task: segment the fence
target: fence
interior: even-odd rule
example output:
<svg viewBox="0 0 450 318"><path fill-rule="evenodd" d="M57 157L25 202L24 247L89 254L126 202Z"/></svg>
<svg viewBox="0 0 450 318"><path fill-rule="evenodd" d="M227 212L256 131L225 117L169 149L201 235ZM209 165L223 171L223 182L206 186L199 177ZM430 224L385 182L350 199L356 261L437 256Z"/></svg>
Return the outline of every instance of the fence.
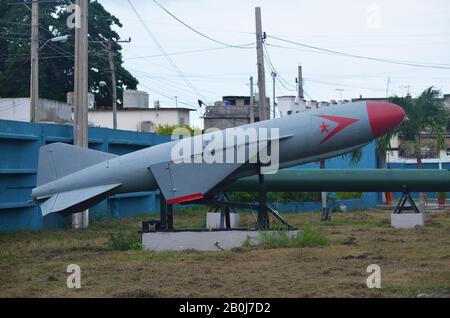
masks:
<svg viewBox="0 0 450 318"><path fill-rule="evenodd" d="M73 127L68 125L35 124L22 122L0 120L0 232L8 232L20 230L32 230L61 228L68 225L69 218L56 215L51 215L43 217L38 206L31 201L31 191L36 185L39 148L44 145L56 142L73 144ZM171 136L162 136L150 133L141 133L100 128L89 128L89 148L100 151L121 155L169 141ZM158 193L146 192L114 196L90 209L90 215L91 219L111 217L123 217L148 213L156 213L159 209Z"/></svg>

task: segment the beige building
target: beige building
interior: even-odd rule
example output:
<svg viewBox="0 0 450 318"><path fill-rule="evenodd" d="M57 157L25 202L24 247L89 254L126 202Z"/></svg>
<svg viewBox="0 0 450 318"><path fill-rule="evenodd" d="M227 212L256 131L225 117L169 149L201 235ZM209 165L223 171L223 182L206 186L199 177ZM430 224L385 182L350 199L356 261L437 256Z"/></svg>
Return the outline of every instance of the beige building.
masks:
<svg viewBox="0 0 450 318"><path fill-rule="evenodd" d="M124 130L144 132L154 132L158 126L169 125L190 125L190 112L196 110L188 108L169 108L165 107L155 108L131 108L127 108L119 109L117 115L117 125L119 130ZM89 124L96 127L113 128L113 113L111 109L90 109L88 115Z"/></svg>
<svg viewBox="0 0 450 318"><path fill-rule="evenodd" d="M207 106L203 119L204 119L204 129L218 129L223 130L229 128L236 127L260 121L260 112L258 100L255 100L255 105L253 108L253 113L250 104L252 99L248 96L225 96L222 101L216 102L214 106ZM270 117L271 112L270 105L270 99L267 97L265 114Z"/></svg>

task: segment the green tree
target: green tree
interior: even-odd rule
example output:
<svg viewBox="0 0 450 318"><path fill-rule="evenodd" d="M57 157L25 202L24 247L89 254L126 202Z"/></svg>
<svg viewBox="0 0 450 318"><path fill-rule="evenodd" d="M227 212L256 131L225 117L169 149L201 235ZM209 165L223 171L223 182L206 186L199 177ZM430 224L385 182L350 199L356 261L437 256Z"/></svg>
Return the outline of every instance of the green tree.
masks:
<svg viewBox="0 0 450 318"><path fill-rule="evenodd" d="M189 132L190 136L194 136L196 131L189 126L187 125L161 125L163 126L158 126L155 132L158 134L167 135L172 135L175 129L176 129L180 128L185 129Z"/></svg>
<svg viewBox="0 0 450 318"><path fill-rule="evenodd" d="M412 145L414 155L417 160L417 167L422 170L423 166L422 147L425 146L421 137L423 133L431 134L436 136L436 147L438 151L444 149L445 145L445 136L447 131L447 127L449 119L449 112L444 106L440 98L441 92L431 87L423 92L417 99L412 99L410 96L406 97L392 97L390 101L402 107L406 114L404 122L392 132L378 139L377 144L378 152L384 155L391 148L390 141L394 136L398 136L402 142Z"/></svg>
<svg viewBox="0 0 450 318"><path fill-rule="evenodd" d="M72 3L67 0L43 2L40 5L40 45L55 36L70 35L69 40L65 43L49 43L40 50L40 97L62 101L66 101L66 93L74 90L74 30L67 27L67 20L70 14L66 8ZM10 1L0 0L0 97L29 97L30 57L31 11L21 4L9 5ZM97 105L105 107L112 105L112 97L110 91L106 88L100 88L99 81L106 81L111 88L111 78L106 47L99 42L110 40L119 40L119 36L111 27L123 27L118 18L107 12L103 6L96 0L91 0L89 4L89 91L95 94ZM122 48L119 44L114 44L113 48L117 77L118 99L119 107L121 103L124 89L136 89L138 82L122 65L123 61L121 52Z"/></svg>

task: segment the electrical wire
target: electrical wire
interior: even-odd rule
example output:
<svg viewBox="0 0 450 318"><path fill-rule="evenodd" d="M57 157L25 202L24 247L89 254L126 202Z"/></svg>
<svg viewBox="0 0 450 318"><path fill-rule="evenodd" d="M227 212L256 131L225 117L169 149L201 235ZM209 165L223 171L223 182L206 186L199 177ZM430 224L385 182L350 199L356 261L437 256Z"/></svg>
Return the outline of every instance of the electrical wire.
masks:
<svg viewBox="0 0 450 318"><path fill-rule="evenodd" d="M217 47L215 48L211 48L192 50L184 51L169 53L166 54L170 56L178 55L207 52L212 51L222 50L230 47ZM128 58L123 59L125 60L130 60L143 59L159 57L163 57L165 55L163 54L157 54L155 55L143 56L139 56Z"/></svg>
<svg viewBox="0 0 450 318"><path fill-rule="evenodd" d="M192 27L177 17L168 10L158 2L155 0L151 0L157 5L164 11L173 18L192 31L201 36L209 40L214 42L228 47L235 48L248 49L248 45L253 45L253 43L249 44L235 45L229 44L215 39L203 33Z"/></svg>
<svg viewBox="0 0 450 318"><path fill-rule="evenodd" d="M376 58L359 55L347 53L342 52L328 49L310 45L288 40L273 36L267 35L267 37L280 41L311 49L336 55L354 58L367 60L386 63L409 66L425 68L442 69L450 70L450 67L443 66L437 65L430 65L414 63L410 63L406 61L399 61L380 58Z"/></svg>
<svg viewBox="0 0 450 318"><path fill-rule="evenodd" d="M156 38L143 20L141 16L133 4L131 0L127 0L131 8L144 27L144 28L157 46L168 62L176 71L181 78L183 79L187 86L191 88L197 95L202 97L202 98L206 99L206 97L200 93L197 89L184 75L172 59L167 54L165 50Z"/></svg>

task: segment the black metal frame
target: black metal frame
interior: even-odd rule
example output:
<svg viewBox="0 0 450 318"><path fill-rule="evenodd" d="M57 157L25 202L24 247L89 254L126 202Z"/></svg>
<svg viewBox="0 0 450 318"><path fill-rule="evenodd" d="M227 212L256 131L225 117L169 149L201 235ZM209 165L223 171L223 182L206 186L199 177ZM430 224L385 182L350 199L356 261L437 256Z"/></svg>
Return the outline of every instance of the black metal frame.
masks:
<svg viewBox="0 0 450 318"><path fill-rule="evenodd" d="M230 202L230 196L226 193L221 193L210 199L205 199L195 202L195 204L209 206L211 207L211 211L221 213L221 222L219 231L227 231L232 230L231 226L230 213L235 212L235 209L245 209L258 210L257 227L258 230L267 230L270 228L269 213L288 228L288 230L298 230L298 228L289 224L276 210L269 206L267 192L264 185L264 175L259 173L259 200L258 204L238 203ZM174 229L173 214L173 205L168 204L163 194L160 192L160 220L154 220L142 222L142 233L155 232L174 232L179 231ZM204 230L188 230L186 231L198 232ZM155 229L151 229L152 225Z"/></svg>
<svg viewBox="0 0 450 318"><path fill-rule="evenodd" d="M414 213L421 213L414 201L409 191L408 192L406 188L404 188L402 196L400 199L398 204L394 212L394 214L400 214L405 211L414 211ZM410 204L410 206L406 206L406 202Z"/></svg>

